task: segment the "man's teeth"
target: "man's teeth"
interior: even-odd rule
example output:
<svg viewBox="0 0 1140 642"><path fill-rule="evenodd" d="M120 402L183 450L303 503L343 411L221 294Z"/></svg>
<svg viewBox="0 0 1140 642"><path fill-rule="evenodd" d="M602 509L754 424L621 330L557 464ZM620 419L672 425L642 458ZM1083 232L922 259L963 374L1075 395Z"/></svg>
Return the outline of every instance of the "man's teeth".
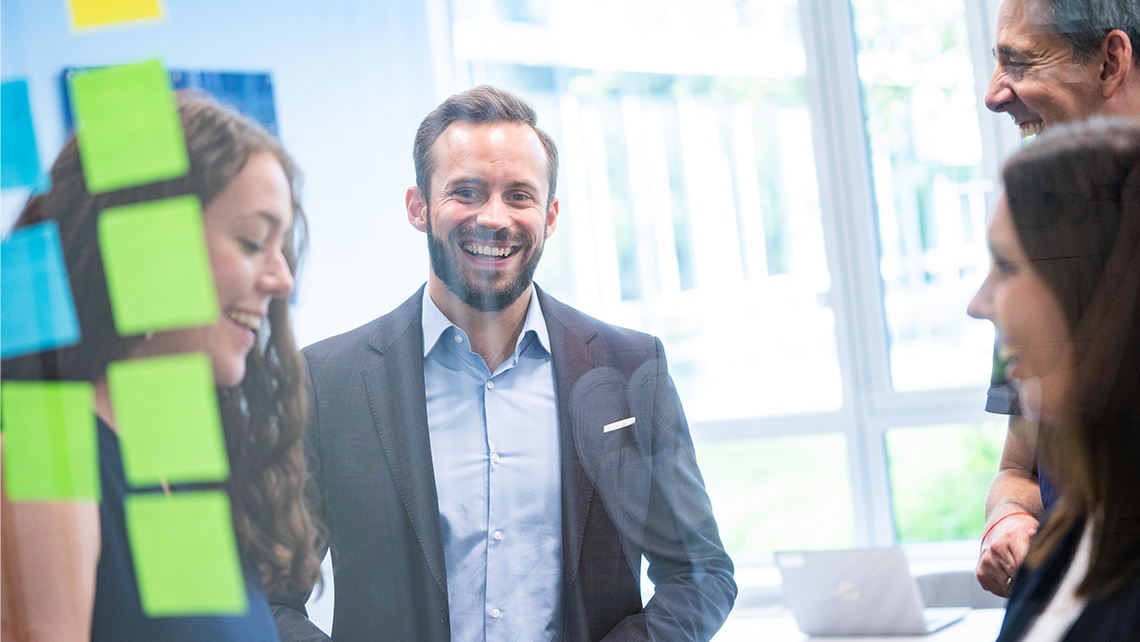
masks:
<svg viewBox="0 0 1140 642"><path fill-rule="evenodd" d="M1038 121L1038 122L1027 123L1020 126L1020 133L1022 138L1027 138L1038 134L1043 130L1044 126L1042 122Z"/></svg>
<svg viewBox="0 0 1140 642"><path fill-rule="evenodd" d="M484 256L489 256L499 258L505 257L511 254L510 248L502 247L497 247L482 245L469 244L464 246L464 250L472 254Z"/></svg>
<svg viewBox="0 0 1140 642"><path fill-rule="evenodd" d="M224 314L229 319L234 322L251 330L256 331L260 329L262 322L262 316L251 314L245 312L233 310L226 310Z"/></svg>

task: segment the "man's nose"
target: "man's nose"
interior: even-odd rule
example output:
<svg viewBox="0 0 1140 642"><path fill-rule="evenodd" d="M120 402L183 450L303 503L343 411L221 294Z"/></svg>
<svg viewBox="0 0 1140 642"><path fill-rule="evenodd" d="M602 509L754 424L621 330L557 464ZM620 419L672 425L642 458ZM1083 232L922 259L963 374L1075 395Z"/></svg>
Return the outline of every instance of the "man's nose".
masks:
<svg viewBox="0 0 1140 642"><path fill-rule="evenodd" d="M479 226L489 229L501 229L507 227L509 224L510 217L507 204L499 197L495 197L488 199L485 205L478 214L476 222Z"/></svg>
<svg viewBox="0 0 1140 642"><path fill-rule="evenodd" d="M1013 92L1004 79L1004 75L1000 69L994 71L988 86L985 97L985 103L988 109L994 112L998 113L1007 111L1014 98Z"/></svg>

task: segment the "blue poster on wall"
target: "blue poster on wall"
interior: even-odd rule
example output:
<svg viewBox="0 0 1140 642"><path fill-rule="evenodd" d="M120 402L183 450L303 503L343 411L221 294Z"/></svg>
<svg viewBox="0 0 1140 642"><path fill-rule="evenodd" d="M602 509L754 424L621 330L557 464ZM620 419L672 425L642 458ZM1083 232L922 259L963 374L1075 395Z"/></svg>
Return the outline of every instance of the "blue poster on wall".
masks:
<svg viewBox="0 0 1140 642"><path fill-rule="evenodd" d="M274 136L279 135L276 117L271 78L268 73L217 72L200 71L170 70L173 89L197 89L212 96L221 103L231 107L248 116L263 126ZM68 132L72 131L74 122L67 90L67 78L78 68L65 68L60 78L62 90L65 125Z"/></svg>

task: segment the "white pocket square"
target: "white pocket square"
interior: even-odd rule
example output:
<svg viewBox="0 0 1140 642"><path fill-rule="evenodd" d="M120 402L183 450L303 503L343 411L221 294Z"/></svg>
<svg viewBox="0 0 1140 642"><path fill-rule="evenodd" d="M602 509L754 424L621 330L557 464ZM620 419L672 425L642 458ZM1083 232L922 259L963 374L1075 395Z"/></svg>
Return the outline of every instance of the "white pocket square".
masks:
<svg viewBox="0 0 1140 642"><path fill-rule="evenodd" d="M603 433L606 433L624 428L635 423L635 417L630 417L625 419L610 423L603 427Z"/></svg>

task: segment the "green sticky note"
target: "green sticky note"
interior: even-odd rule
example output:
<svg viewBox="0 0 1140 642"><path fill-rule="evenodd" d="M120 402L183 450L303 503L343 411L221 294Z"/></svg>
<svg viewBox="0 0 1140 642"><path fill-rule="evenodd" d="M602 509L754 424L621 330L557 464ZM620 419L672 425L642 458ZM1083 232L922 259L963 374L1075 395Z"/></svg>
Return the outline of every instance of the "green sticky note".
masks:
<svg viewBox="0 0 1140 642"><path fill-rule="evenodd" d="M147 332L211 324L217 319L219 312L208 251L203 230L200 204L196 196L181 196L106 209L99 215L98 232L104 268L116 328L123 336Z"/></svg>
<svg viewBox="0 0 1140 642"><path fill-rule="evenodd" d="M13 501L57 501L98 500L100 496L97 437L92 386L86 382L8 381L0 385L0 411L3 427L3 475L7 494Z"/></svg>
<svg viewBox="0 0 1140 642"><path fill-rule="evenodd" d="M169 496L157 493L130 494L125 498L125 517L142 609L149 617L200 615L241 615L248 610L245 587L233 529L228 498L223 491L199 491L195 492L177 492Z"/></svg>
<svg viewBox="0 0 1140 642"><path fill-rule="evenodd" d="M76 134L86 182L90 193L100 193L184 176L189 168L185 140L169 75L158 59L145 62L76 72L70 78L71 96L76 123Z"/></svg>
<svg viewBox="0 0 1140 642"><path fill-rule="evenodd" d="M129 483L135 486L155 485L161 482L182 483L223 481L228 477L229 471L210 358L202 353L183 354L110 363L107 370L107 381L120 440L125 474Z"/></svg>

